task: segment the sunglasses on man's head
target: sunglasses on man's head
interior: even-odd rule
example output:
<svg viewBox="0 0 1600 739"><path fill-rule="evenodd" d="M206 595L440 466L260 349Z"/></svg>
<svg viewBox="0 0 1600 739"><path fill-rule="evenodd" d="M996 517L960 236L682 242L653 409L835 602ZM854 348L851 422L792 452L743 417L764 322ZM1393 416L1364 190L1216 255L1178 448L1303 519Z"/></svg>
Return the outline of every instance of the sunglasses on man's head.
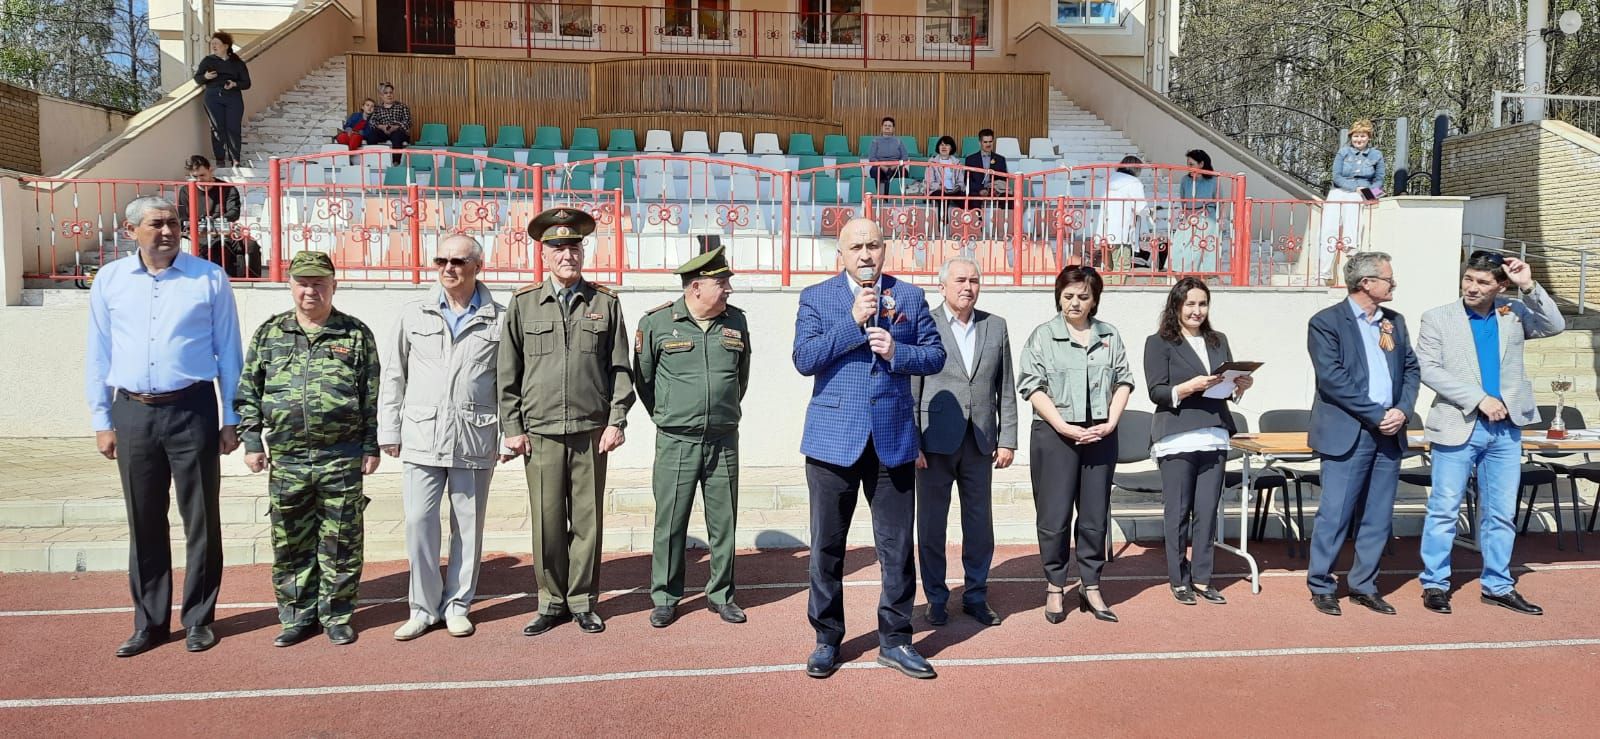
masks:
<svg viewBox="0 0 1600 739"><path fill-rule="evenodd" d="M1469 263L1480 262L1485 262L1495 267L1502 267L1505 262L1505 257L1502 253L1484 250L1480 250L1472 253L1469 257Z"/></svg>
<svg viewBox="0 0 1600 739"><path fill-rule="evenodd" d="M447 265L458 267L462 267L471 263L471 259L456 257L447 258L443 257L435 257L432 261L436 267L443 267Z"/></svg>

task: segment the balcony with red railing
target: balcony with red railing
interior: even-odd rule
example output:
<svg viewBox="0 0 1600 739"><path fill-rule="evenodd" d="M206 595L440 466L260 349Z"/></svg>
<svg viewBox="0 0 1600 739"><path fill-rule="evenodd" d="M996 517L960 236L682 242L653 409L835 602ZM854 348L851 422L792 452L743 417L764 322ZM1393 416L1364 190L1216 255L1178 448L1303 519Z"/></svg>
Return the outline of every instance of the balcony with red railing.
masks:
<svg viewBox="0 0 1600 739"><path fill-rule="evenodd" d="M738 57L860 61L864 67L874 62L936 62L975 66L977 52L990 44L976 17L803 12L729 9L726 3L701 2L697 7L652 7L508 0L408 0L408 46L414 53L456 53L463 50L519 51L531 58L537 51L563 51L650 55L701 55Z"/></svg>

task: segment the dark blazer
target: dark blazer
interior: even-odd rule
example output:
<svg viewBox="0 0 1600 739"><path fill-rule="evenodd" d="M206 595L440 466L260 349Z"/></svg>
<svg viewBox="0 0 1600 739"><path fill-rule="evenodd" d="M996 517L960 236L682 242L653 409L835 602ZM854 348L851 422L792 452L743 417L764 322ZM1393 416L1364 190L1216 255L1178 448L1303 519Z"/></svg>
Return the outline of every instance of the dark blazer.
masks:
<svg viewBox="0 0 1600 739"><path fill-rule="evenodd" d="M202 59L195 72L194 79L197 85L203 87L208 96L238 95L252 86L247 64L239 57L235 55L225 59L209 55ZM217 76L209 81L204 75L209 71L217 71ZM225 89L225 83L231 80L237 85L231 89Z"/></svg>
<svg viewBox="0 0 1600 739"><path fill-rule="evenodd" d="M1312 316L1308 329L1308 350L1315 373L1315 390L1308 443L1313 450L1325 456L1340 456L1348 453L1355 447L1361 428L1376 430L1387 410L1370 400L1367 392L1369 376L1360 330L1348 300L1342 300ZM1385 353L1393 387L1394 407L1409 416L1415 404L1420 384L1419 363L1411 345L1403 317L1395 311L1380 306L1383 318L1393 323L1395 349Z"/></svg>
<svg viewBox="0 0 1600 739"><path fill-rule="evenodd" d="M927 453L949 455L959 452L969 424L973 431L975 443L981 453L992 454L997 447L1017 449L1018 416L1011 350L1007 325L1004 319L980 310L974 310L974 345L973 372L968 373L959 347L953 336L946 308L942 306L930 311L946 355L944 368L934 375L911 377L918 428L921 433L921 450Z"/></svg>
<svg viewBox="0 0 1600 739"><path fill-rule="evenodd" d="M199 218L220 217L230 222L238 221L241 213L241 199L237 188L230 184L219 182L197 182L197 197L201 208ZM178 214L181 228L188 228L188 197L186 188L176 191Z"/></svg>
<svg viewBox="0 0 1600 739"><path fill-rule="evenodd" d="M966 192L970 195L979 195L984 186L984 181L988 176L982 172L968 171L967 176L967 185ZM1005 156L996 153L990 155L991 159L989 170L998 173L1008 173ZM965 158L965 165L970 168L982 169L982 155L980 151Z"/></svg>
<svg viewBox="0 0 1600 739"><path fill-rule="evenodd" d="M1212 427L1224 428L1231 435L1237 432L1226 399L1207 398L1198 393L1189 396L1176 406L1172 404L1174 387L1198 376L1210 375L1222 363L1232 360L1231 349L1225 335L1218 333L1219 344L1209 348L1207 353L1221 359L1214 364L1196 353L1186 340L1167 341L1158 334L1149 336L1145 342L1144 365L1149 396L1156 407L1152 423L1152 442L1172 434Z"/></svg>

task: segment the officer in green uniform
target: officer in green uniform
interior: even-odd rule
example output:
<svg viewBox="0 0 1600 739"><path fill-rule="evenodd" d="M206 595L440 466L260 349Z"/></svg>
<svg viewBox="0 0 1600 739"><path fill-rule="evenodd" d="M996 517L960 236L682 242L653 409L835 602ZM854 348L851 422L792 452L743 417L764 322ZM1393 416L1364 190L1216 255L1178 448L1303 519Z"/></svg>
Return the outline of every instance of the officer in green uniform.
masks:
<svg viewBox="0 0 1600 739"><path fill-rule="evenodd" d="M378 468L377 411L380 379L379 356L373 334L362 321L333 309L332 300L336 285L334 266L326 253L307 251L296 254L288 268L295 309L271 317L257 329L250 344L235 403L247 466L255 473L270 467L268 492L274 554L272 576L283 631L273 641L279 648L299 643L324 628L333 644L350 644L357 639L351 624L363 562L363 476Z"/></svg>
<svg viewBox="0 0 1600 739"><path fill-rule="evenodd" d="M577 208L556 208L539 213L528 225L529 236L542 243L541 253L549 278L516 291L505 313L497 367L500 416L507 459L523 454L533 517L533 552L538 573L539 613L524 629L524 635L539 635L570 619L588 634L604 631L604 621L593 611L599 596L598 576L607 454L623 444L626 416L634 400L628 344L620 302L612 290L582 278L583 239L595 230L595 219Z"/></svg>
<svg viewBox="0 0 1600 739"><path fill-rule="evenodd" d="M655 308L641 319L635 339L635 385L657 428L653 487L656 506L652 560L651 596L655 606L648 620L657 629L671 624L684 591L685 544L691 508L697 485L701 488L711 552L710 576L705 590L710 609L729 623L745 623L746 615L734 601L734 541L738 485L738 427L741 417L741 402L749 385L750 337L744 311L727 304L732 273L720 247L692 259L676 271L684 281L684 297Z"/></svg>

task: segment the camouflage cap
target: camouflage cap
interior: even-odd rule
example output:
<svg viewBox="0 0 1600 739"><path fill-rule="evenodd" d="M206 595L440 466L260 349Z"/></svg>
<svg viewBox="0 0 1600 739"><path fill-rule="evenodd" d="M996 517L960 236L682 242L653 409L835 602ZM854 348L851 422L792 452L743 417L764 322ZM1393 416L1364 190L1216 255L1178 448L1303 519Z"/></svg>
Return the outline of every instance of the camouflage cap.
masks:
<svg viewBox="0 0 1600 739"><path fill-rule="evenodd" d="M691 259L674 272L681 276L685 285L700 277L730 277L734 274L725 257L725 247L719 246Z"/></svg>
<svg viewBox="0 0 1600 739"><path fill-rule="evenodd" d="M542 243L554 245L569 245L581 243L583 238L593 233L596 227L596 222L592 216L579 209L567 207L558 207L543 211L533 218L528 227L529 236Z"/></svg>
<svg viewBox="0 0 1600 739"><path fill-rule="evenodd" d="M324 252L312 250L298 252L292 259L287 271L290 277L331 277L335 275L335 268L328 254Z"/></svg>

